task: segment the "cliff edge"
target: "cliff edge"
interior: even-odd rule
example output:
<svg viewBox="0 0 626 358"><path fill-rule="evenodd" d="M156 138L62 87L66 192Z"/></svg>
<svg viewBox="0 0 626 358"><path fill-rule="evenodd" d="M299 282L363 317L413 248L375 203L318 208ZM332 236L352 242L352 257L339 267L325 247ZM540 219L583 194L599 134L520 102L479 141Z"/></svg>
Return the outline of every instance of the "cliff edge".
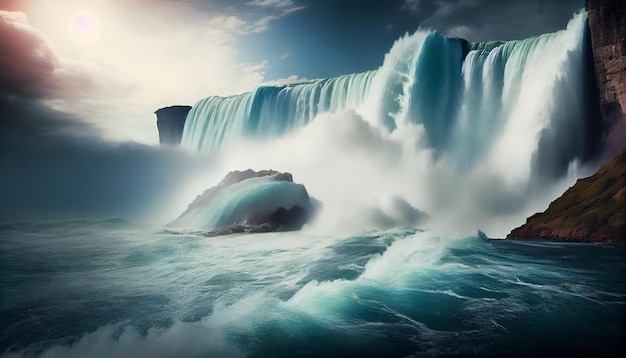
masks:
<svg viewBox="0 0 626 358"><path fill-rule="evenodd" d="M191 110L192 106L184 106L178 105L176 106L171 106L162 108L155 111L157 118L157 124L159 135L160 145L171 145L178 146L181 142L182 136L187 114Z"/></svg>
<svg viewBox="0 0 626 358"><path fill-rule="evenodd" d="M508 235L506 239L536 239L585 242L626 243L626 148L611 161L603 166L591 177L580 179L559 198L552 202L545 212L536 214L528 218L525 224L515 229Z"/></svg>

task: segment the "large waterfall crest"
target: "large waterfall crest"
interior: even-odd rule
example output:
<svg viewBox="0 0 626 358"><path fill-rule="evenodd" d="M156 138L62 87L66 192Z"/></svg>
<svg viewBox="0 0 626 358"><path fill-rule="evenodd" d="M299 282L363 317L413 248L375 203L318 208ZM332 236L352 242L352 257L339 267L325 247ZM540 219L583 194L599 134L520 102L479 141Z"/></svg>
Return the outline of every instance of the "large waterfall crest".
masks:
<svg viewBox="0 0 626 358"><path fill-rule="evenodd" d="M192 151L208 152L215 151L246 136L260 137L281 135L292 129L306 125L320 113L331 112L358 107L362 104L369 92L369 88L376 72L371 71L360 74L355 74L291 85L258 87L254 92L228 97L210 97L200 100L189 113L183 134L182 145Z"/></svg>
<svg viewBox="0 0 626 358"><path fill-rule="evenodd" d="M551 121L554 117L556 92L569 92L573 96L582 96L581 69L582 46L586 13L576 14L566 30L520 41L465 44L463 40L445 37L435 32L420 31L397 40L378 70L288 85L260 87L251 92L229 97L210 97L200 100L189 113L181 144L190 151L215 152L244 138L255 137L260 138L280 136L294 129L307 125L320 113L354 109L369 122L390 132L407 123L423 124L430 147L446 149L465 166L470 165L490 147L497 152L512 147L519 148L507 154L517 157L512 162L528 167L542 130L552 125ZM579 127L582 118L570 118L569 125ZM568 105L585 102L580 98L570 98ZM528 174L526 170L520 170L520 175ZM581 153L572 153L572 159Z"/></svg>
<svg viewBox="0 0 626 358"><path fill-rule="evenodd" d="M586 15L585 11L575 14L565 30L524 40L505 42L471 43L429 31L420 31L397 39L378 70L288 85L261 87L252 92L230 97L210 97L200 100L188 114L182 142L183 147L192 152L220 153L225 171L243 168L286 168L310 189L311 194L325 203L324 210L330 221L353 222L361 228L378 221L399 222L394 204L399 196L413 207L427 212L434 218L453 220L459 229L477 227L487 229L494 227L496 233L502 234L525 217L544 207L577 176L577 168L585 158L587 100L585 55ZM366 214L363 207L376 207Z"/></svg>

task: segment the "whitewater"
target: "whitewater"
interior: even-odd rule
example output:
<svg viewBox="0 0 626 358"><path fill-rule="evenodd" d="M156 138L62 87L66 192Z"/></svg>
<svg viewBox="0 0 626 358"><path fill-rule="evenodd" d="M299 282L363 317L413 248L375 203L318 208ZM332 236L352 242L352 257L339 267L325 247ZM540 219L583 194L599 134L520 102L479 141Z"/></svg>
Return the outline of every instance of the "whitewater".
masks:
<svg viewBox="0 0 626 358"><path fill-rule="evenodd" d="M589 108L586 13L581 12L562 31L520 41L471 43L423 29L397 40L378 69L362 73L275 86L264 86L239 96L202 98L189 112L182 139L183 150L206 161L208 174L182 182L176 200L164 202L148 211L166 213L157 224L123 218L44 220L0 223L0 356L5 357L407 357L442 356L620 356L626 351L624 318L626 314L626 248L599 245L489 240L477 234L477 229L499 238L536 211L540 211L587 170L594 170L593 155L598 135L588 121ZM228 171L248 168L287 171L322 205L317 215L302 231L205 237L199 228L174 228L167 226L202 191L218 183ZM220 202L208 217L223 217ZM247 187L243 195L258 195Z"/></svg>
<svg viewBox="0 0 626 358"><path fill-rule="evenodd" d="M305 184L310 194L325 204L322 216L314 226L332 231L380 228L385 220L392 226L404 222L398 202L429 214L436 229L453 228L457 235L480 229L495 237L502 237L524 218L544 208L581 174L601 134L589 129L590 87L585 82L589 73L586 61L586 13L578 13L570 22L566 30L520 41L483 43L470 43L429 31L420 31L397 40L377 70L333 78L279 86L261 87L252 92L230 97L210 97L200 100L188 113L181 144L189 152L204 153L217 159L214 182L230 170L271 168L292 173L296 181Z"/></svg>
<svg viewBox="0 0 626 358"><path fill-rule="evenodd" d="M210 238L199 235L179 235L135 225L120 219L5 224L0 226L2 249L0 256L2 299L2 322L0 346L7 357L383 357L432 356L562 356L580 354L617 355L624 347L623 315L626 298L624 248L552 243L487 242L474 237L451 240L409 227L344 236L301 233L238 235Z"/></svg>

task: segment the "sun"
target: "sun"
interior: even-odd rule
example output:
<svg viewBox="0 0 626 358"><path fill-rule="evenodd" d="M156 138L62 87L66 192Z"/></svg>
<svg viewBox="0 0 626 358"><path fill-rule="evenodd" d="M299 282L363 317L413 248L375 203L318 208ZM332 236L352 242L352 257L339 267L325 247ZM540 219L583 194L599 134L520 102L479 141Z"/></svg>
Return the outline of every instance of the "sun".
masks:
<svg viewBox="0 0 626 358"><path fill-rule="evenodd" d="M98 22L96 18L90 14L83 11L79 11L72 16L69 24L69 28L70 32L75 39L79 41L89 41L97 39L100 33L100 27Z"/></svg>

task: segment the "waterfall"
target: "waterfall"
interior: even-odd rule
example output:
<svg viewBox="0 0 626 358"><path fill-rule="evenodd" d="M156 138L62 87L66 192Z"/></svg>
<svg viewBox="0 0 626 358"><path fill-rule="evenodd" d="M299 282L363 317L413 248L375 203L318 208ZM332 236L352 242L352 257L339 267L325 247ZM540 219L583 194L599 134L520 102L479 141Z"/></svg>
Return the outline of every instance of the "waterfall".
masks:
<svg viewBox="0 0 626 358"><path fill-rule="evenodd" d="M280 86L265 86L257 88L254 92L245 93L241 95L226 97L210 97L200 100L189 113L183 134L182 146L192 151L215 151L245 136L258 137L279 136L294 128L303 126L311 121L320 113L358 107L364 102L376 72L370 71L365 73L345 75L334 78Z"/></svg>
<svg viewBox="0 0 626 358"><path fill-rule="evenodd" d="M514 155L519 160L513 160L522 176L530 164L542 134L558 124L556 111L568 111L568 132L575 137L561 140L582 142L582 108L570 108L585 103L583 98L569 98L565 109L557 100L563 91L574 97L584 97L582 69L583 55L582 51L586 14L580 13L574 18L565 30L519 41L473 43L463 52L463 40L446 37L431 31L418 31L396 41L379 69L367 72L286 85L260 87L251 92L229 97L209 97L198 101L189 113L183 134L182 146L191 151L216 152L245 138L264 138L281 136L294 129L307 125L320 113L354 109L370 122L385 128L390 132L407 123L423 123L429 146L451 154L463 166L469 166L491 150L509 150L506 156ZM562 155L566 161L581 155L582 148ZM545 151L557 151L557 142ZM504 165L501 169L513 169Z"/></svg>
<svg viewBox="0 0 626 358"><path fill-rule="evenodd" d="M583 40L585 31L586 12L575 15L565 30L519 41L471 43L455 38L449 38L435 32L420 30L397 40L387 54L381 67L368 72L278 86L262 86L251 92L229 97L209 97L198 101L188 114L181 145L192 152L217 152L247 138L263 139L280 137L293 130L307 125L322 113L352 109L373 125L390 134L400 126L415 124L424 125L426 146L435 149L438 157L447 156L459 169L468 168L481 161L494 171L510 171L523 180L527 179L533 167L558 167L556 175L566 171L573 160L581 158L585 149L584 126L585 105ZM543 163L538 150L555 162ZM554 133L558 127L563 133Z"/></svg>
<svg viewBox="0 0 626 358"><path fill-rule="evenodd" d="M480 228L503 236L524 218L545 207L578 177L580 165L590 158L591 145L599 142L600 134L588 129L593 118L589 79L593 72L588 63L588 34L585 11L573 15L565 30L517 41L473 43L422 30L396 40L378 69L363 73L278 86L259 87L252 92L230 97L210 97L200 100L188 114L182 144L188 151L210 153L223 171L245 168L276 168L291 171L324 206L319 219L320 225L335 229L377 227L403 222L407 210L396 205L400 197L410 207L429 213L432 224L442 229L470 230Z"/></svg>

